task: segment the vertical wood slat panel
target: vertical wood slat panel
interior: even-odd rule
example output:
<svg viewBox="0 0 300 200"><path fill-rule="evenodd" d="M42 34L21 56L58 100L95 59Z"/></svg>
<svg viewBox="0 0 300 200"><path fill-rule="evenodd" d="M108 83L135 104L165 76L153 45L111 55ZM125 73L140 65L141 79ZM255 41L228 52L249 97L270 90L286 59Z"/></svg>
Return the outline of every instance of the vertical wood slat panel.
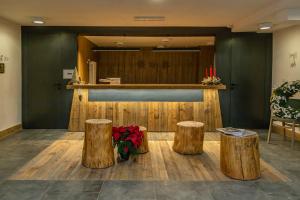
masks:
<svg viewBox="0 0 300 200"><path fill-rule="evenodd" d="M84 131L84 121L86 120L87 114L88 94L88 90L84 89L75 89L74 91L71 109L70 116L69 125L68 129L71 131ZM79 97L81 94L81 102Z"/></svg>
<svg viewBox="0 0 300 200"><path fill-rule="evenodd" d="M159 116L160 118L159 113L160 115L159 108L159 103L157 102L153 102L148 104L148 130L151 130L158 131L157 128L157 126L158 128L160 123L159 120Z"/></svg>
<svg viewBox="0 0 300 200"><path fill-rule="evenodd" d="M167 117L167 130L163 130L166 131L176 131L176 125L179 120L179 107L177 102L169 102L167 105L167 109L166 113Z"/></svg>
<svg viewBox="0 0 300 200"><path fill-rule="evenodd" d="M203 102L88 102L88 89L81 89L80 92L83 100L79 101L79 96L78 89L75 88L70 116L69 131L84 131L84 121L89 118L104 118L112 120L114 126L129 125L141 125L146 127L150 131L161 131L165 132L170 131L176 131L176 122L191 120L204 122L206 131L215 131L215 128L222 127L222 121L219 100L218 90L208 89L203 90L204 100Z"/></svg>
<svg viewBox="0 0 300 200"><path fill-rule="evenodd" d="M81 78L82 81L87 82L88 82L89 72L88 60L94 61L98 61L97 54L90 50L93 48L97 46L96 45L89 41L89 40L82 36L79 36L78 39L77 58L78 74Z"/></svg>
<svg viewBox="0 0 300 200"><path fill-rule="evenodd" d="M179 121L192 121L194 117L193 116L194 112L193 114L193 103L191 102L180 102L179 105Z"/></svg>
<svg viewBox="0 0 300 200"><path fill-rule="evenodd" d="M204 68L213 63L214 57L214 47L202 47L200 52L153 52L146 49L142 51L134 52L127 52L123 51L115 52L98 52L97 56L98 58L98 72L99 78L114 77L121 77L121 82L125 83L198 83L202 80Z"/></svg>

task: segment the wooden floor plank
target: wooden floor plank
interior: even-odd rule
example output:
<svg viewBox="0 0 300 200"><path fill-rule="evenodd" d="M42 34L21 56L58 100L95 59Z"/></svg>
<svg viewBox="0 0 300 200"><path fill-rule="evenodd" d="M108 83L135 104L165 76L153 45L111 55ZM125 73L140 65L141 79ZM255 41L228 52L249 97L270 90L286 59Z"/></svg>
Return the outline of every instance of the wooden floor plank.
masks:
<svg viewBox="0 0 300 200"><path fill-rule="evenodd" d="M198 181L227 181L231 179L222 174L219 164L220 160L220 142L219 134L215 133L205 133L204 152L200 155L182 155L177 153L172 150L173 140L174 133L149 133L150 137L149 146L150 151L145 154L137 155L135 162L131 160L126 162L118 163L111 167L104 169L92 169L86 168L81 165L81 156L83 141L83 133L68 134L64 137L58 139L19 169L10 179L15 180L165 180ZM276 181L289 181L289 178L265 161L261 160L262 178L264 180L275 182ZM115 158L117 158L117 153L115 150Z"/></svg>

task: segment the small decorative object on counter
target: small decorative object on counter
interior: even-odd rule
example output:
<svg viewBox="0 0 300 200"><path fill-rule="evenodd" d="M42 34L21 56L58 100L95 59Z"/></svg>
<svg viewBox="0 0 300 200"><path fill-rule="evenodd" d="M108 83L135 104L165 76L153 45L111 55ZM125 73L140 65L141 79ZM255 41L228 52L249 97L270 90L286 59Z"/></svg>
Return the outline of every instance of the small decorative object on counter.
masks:
<svg viewBox="0 0 300 200"><path fill-rule="evenodd" d="M221 80L220 78L216 76L216 67L210 66L209 70L209 74L208 75L208 70L206 67L205 72L205 76L202 81L202 84L210 85L214 85L221 84Z"/></svg>
<svg viewBox="0 0 300 200"><path fill-rule="evenodd" d="M107 78L103 79L99 79L99 82L102 84L106 84L117 85L121 84L121 78Z"/></svg>
<svg viewBox="0 0 300 200"><path fill-rule="evenodd" d="M76 84L81 84L81 78L80 78L78 70L76 66L75 66L72 78L68 83L69 85Z"/></svg>
<svg viewBox="0 0 300 200"><path fill-rule="evenodd" d="M138 149L141 145L144 137L143 131L140 130L139 126L130 126L126 127L123 126L119 127L113 127L113 135L112 133L114 147L117 147L118 155L119 153L118 161L124 161L128 160L131 155L134 155L138 154Z"/></svg>

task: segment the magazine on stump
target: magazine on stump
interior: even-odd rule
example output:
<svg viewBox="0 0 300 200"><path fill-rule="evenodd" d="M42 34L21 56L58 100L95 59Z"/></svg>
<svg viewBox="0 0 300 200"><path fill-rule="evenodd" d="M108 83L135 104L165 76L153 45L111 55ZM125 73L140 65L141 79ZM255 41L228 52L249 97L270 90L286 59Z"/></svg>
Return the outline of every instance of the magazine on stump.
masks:
<svg viewBox="0 0 300 200"><path fill-rule="evenodd" d="M236 136L238 137L242 137L251 135L255 135L256 133L256 132L244 129L233 128L231 127L227 127L225 128L217 128L216 130L225 134L230 135Z"/></svg>

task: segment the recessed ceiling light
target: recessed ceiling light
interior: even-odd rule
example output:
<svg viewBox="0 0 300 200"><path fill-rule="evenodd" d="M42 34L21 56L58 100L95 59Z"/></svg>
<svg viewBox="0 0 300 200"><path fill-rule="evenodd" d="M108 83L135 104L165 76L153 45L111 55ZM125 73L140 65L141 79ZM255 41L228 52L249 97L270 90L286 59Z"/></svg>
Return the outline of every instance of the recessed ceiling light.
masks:
<svg viewBox="0 0 300 200"><path fill-rule="evenodd" d="M272 28L272 23L268 22L263 23L259 24L259 29L262 30L267 30Z"/></svg>
<svg viewBox="0 0 300 200"><path fill-rule="evenodd" d="M40 25L45 23L42 17L32 17L32 23L37 24L39 24Z"/></svg>
<svg viewBox="0 0 300 200"><path fill-rule="evenodd" d="M33 23L36 24L44 24L44 21L38 20L34 20Z"/></svg>

